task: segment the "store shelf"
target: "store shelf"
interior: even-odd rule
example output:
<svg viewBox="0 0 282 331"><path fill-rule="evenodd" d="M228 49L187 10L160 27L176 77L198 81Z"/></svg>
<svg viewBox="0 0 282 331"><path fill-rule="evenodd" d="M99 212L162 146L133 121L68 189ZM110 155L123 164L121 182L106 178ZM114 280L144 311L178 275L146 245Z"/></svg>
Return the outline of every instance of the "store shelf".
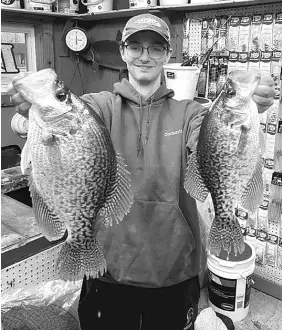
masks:
<svg viewBox="0 0 282 331"><path fill-rule="evenodd" d="M233 8L246 7L258 5L264 5L281 4L281 0L235 0L224 0L214 2L204 1L198 4L192 4L173 6L160 6L140 8L128 9L114 10L106 12L102 12L93 14L66 14L42 11L30 11L22 9L8 8L1 7L2 16L2 20L18 17L23 18L30 18L28 17L36 18L40 20L67 19L81 19L85 21L91 21L118 18L132 17L144 13L151 12L149 13L172 12L178 13L197 12Z"/></svg>
<svg viewBox="0 0 282 331"><path fill-rule="evenodd" d="M1 10L1 16L2 21L10 21L8 20L18 21L31 19L34 20L49 20L47 21L58 19L66 19L64 20L73 19L81 19L79 14L67 14L59 13L44 11L32 11L23 9L13 8L8 8L2 7Z"/></svg>
<svg viewBox="0 0 282 331"><path fill-rule="evenodd" d="M233 1L228 0L224 1L220 1L216 2L204 1L198 4L192 4L173 6L157 6L149 8L124 9L120 10L111 11L103 13L91 14L82 14L81 17L86 21L100 20L105 19L128 17L136 16L137 15L148 12L152 13L165 12L195 12L211 10L229 8L234 8L247 6L260 5L266 4L269 5L277 3L281 3L281 0L269 0L271 1L263 0L251 0L247 1L245 0L241 0Z"/></svg>

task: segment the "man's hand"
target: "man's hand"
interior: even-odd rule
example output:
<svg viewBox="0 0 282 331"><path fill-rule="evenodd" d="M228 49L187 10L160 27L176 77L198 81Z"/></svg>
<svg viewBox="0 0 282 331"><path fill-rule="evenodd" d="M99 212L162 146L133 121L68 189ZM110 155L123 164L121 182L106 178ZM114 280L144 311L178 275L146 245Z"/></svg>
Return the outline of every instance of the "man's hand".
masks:
<svg viewBox="0 0 282 331"><path fill-rule="evenodd" d="M10 85L9 85L7 93L10 97L11 102L15 105L15 109L18 113L27 118L28 118L29 108L30 110L31 104L27 101L26 101L24 97L13 88L13 82L20 78L21 78L31 73L29 72L25 72L27 73L21 73L16 76L15 77Z"/></svg>
<svg viewBox="0 0 282 331"><path fill-rule="evenodd" d="M260 84L258 86L253 95L253 100L257 103L258 111L259 113L263 113L265 111L273 104L274 100L275 90L274 86L274 82L271 76L269 75L263 75L261 78Z"/></svg>

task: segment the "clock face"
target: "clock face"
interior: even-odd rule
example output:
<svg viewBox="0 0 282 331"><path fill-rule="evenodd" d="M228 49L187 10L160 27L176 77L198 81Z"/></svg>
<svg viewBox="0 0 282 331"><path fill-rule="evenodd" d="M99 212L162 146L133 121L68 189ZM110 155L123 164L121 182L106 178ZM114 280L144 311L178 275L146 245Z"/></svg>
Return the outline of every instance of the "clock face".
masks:
<svg viewBox="0 0 282 331"><path fill-rule="evenodd" d="M88 43L87 37L85 32L82 29L78 28L72 28L66 35L65 40L67 47L73 51L79 52L84 50L86 47Z"/></svg>

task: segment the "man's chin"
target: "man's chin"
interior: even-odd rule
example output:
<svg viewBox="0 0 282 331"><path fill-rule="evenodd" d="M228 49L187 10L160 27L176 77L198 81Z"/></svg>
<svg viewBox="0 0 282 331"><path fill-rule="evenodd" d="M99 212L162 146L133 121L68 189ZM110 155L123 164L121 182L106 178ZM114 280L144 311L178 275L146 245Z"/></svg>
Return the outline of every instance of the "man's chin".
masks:
<svg viewBox="0 0 282 331"><path fill-rule="evenodd" d="M146 76L144 77L145 76L141 77L140 76L139 80L138 80L141 85L147 85L151 84L154 79L151 77Z"/></svg>

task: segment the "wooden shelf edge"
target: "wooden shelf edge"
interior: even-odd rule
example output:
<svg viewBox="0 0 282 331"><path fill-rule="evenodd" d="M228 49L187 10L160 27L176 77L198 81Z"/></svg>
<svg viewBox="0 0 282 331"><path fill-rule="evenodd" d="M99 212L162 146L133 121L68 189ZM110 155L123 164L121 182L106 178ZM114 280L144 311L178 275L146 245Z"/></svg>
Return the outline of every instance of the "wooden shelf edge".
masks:
<svg viewBox="0 0 282 331"><path fill-rule="evenodd" d="M2 16L2 20L20 14L24 16L28 16L32 15L34 18L43 19L49 19L49 20L61 18L65 19L69 19L89 21L101 20L115 18L131 17L142 13L179 12L183 13L202 11L217 10L229 8L246 7L250 6L263 5L281 4L281 0L233 0L222 0L224 1L212 2L206 1L202 3L173 6L161 6L138 8L115 10L93 14L67 14L51 12L37 11L31 11L23 9L9 8L1 7Z"/></svg>
<svg viewBox="0 0 282 331"><path fill-rule="evenodd" d="M47 20L64 19L66 20L71 19L75 19L80 20L81 18L81 14L67 14L59 13L44 11L33 11L24 9L12 8L5 8L1 7L1 20L3 21L11 19L17 20L17 19L21 20L22 19L32 18L36 20Z"/></svg>
<svg viewBox="0 0 282 331"><path fill-rule="evenodd" d="M252 277L254 281L254 283L252 286L256 289L263 292L280 300L282 300L282 291L281 286L277 285L279 284L274 283L269 280L264 279L256 275L253 275Z"/></svg>

